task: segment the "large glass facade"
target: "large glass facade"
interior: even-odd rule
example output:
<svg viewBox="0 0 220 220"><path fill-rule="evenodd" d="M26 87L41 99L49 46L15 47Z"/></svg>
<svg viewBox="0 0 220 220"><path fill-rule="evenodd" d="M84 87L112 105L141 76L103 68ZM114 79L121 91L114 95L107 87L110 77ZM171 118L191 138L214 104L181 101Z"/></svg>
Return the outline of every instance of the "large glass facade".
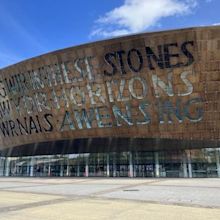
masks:
<svg viewBox="0 0 220 220"><path fill-rule="evenodd" d="M57 155L36 156L22 157L0 157L0 176L33 176L40 177L47 176L58 177L62 176L77 177L137 177L141 178L156 177L186 177L220 177L220 148L205 148L207 149L186 150L147 152L135 152L91 153L79 154Z"/></svg>

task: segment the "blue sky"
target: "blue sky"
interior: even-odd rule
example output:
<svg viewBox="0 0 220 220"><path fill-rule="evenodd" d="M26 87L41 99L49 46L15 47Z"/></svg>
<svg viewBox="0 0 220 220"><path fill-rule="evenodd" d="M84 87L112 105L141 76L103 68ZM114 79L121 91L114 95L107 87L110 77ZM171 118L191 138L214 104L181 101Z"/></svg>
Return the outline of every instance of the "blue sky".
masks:
<svg viewBox="0 0 220 220"><path fill-rule="evenodd" d="M197 26L202 26L220 24L220 0L76 0L0 0L0 67L4 67L11 64L45 53L55 50L98 40L129 34L150 31L155 31L169 29Z"/></svg>

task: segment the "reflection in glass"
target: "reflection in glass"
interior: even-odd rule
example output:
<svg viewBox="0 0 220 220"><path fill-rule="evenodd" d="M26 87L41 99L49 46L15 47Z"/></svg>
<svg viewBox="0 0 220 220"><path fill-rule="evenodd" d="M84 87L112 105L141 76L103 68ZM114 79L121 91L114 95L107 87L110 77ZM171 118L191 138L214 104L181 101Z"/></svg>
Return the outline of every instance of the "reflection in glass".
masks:
<svg viewBox="0 0 220 220"><path fill-rule="evenodd" d="M150 152L122 152L100 153L89 153L79 154L57 155L32 156L20 157L0 157L0 176L30 176L41 177L45 176L50 177L83 177L87 176L94 177L169 177L220 177L220 148L206 148L202 149L181 150Z"/></svg>

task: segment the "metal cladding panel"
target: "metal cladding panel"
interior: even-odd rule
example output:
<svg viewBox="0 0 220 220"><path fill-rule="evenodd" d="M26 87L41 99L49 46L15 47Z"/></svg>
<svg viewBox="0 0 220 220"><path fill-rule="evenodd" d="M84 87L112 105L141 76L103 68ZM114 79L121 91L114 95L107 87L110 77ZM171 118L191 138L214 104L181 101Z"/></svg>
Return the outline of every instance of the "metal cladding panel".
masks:
<svg viewBox="0 0 220 220"><path fill-rule="evenodd" d="M169 143L177 148L182 148L184 144L189 147L189 143L199 143L199 146L204 147L204 143L212 143L217 148L220 137L220 27L216 27L194 28L142 34L112 39L60 50L21 62L0 70L0 149L4 152L13 152L12 148L19 149L25 154L42 154L64 152L75 152L72 148L85 152L101 150L101 143L107 148L106 144L115 150L121 146L119 142L123 140L129 145L135 141L136 150L139 146L137 140L144 140L144 150L163 145L169 148ZM110 139L117 140L115 145L109 144ZM77 140L81 143L82 147L78 147ZM60 150L51 145L59 146ZM39 147L39 150L32 150Z"/></svg>

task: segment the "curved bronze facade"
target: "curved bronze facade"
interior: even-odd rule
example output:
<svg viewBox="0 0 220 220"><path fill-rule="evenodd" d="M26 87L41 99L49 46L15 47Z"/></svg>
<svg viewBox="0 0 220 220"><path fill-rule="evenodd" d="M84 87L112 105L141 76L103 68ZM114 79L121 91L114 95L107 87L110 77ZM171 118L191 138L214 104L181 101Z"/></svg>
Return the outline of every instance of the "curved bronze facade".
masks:
<svg viewBox="0 0 220 220"><path fill-rule="evenodd" d="M133 146L140 147L143 143L146 149L156 146L171 147L193 147L204 147L204 143L213 146L218 146L220 138L220 27L206 27L141 34L97 42L52 52L5 68L0 70L0 113L1 117L0 128L0 150L15 149L18 155L24 149L24 154L37 154L37 150L31 153L27 153L38 144L41 148L38 153L62 153L61 147L55 145L61 141L66 149L70 146L79 150L81 144L85 147L83 151L91 151L88 147L92 144L93 149L103 150L103 144L110 150L112 143L125 143L120 146L129 146L133 141ZM74 149L68 151L73 153ZM55 151L50 150L54 147Z"/></svg>

